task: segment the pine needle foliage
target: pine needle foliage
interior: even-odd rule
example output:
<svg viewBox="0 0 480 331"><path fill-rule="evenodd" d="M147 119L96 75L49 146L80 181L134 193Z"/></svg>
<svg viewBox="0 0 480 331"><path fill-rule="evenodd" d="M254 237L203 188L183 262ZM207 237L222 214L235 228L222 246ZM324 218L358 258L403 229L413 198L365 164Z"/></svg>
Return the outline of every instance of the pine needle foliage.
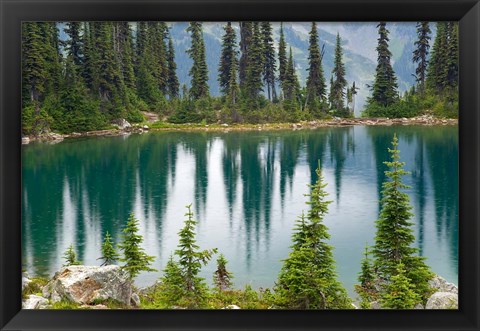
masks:
<svg viewBox="0 0 480 331"><path fill-rule="evenodd" d="M143 237L138 234L139 230L139 220L135 218L134 214L130 214L128 221L123 231L123 236L122 241L119 245L120 250L123 252L123 257L119 259L120 262L124 262L125 264L122 268L127 271L131 279L133 279L143 271L152 272L157 270L151 267L150 267L156 257L145 254L145 249L140 246L143 241Z"/></svg>

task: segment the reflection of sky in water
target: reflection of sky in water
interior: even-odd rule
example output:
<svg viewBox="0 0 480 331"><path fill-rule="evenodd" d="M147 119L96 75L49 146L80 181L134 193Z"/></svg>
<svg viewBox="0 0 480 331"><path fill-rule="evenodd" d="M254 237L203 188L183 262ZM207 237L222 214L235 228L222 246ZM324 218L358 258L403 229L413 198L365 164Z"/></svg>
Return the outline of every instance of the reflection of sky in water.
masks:
<svg viewBox="0 0 480 331"><path fill-rule="evenodd" d="M256 287L271 287L289 250L291 233L295 220L306 207L304 194L308 192L307 185L317 179L311 175L320 158L331 204L325 222L329 228L340 279L352 294L365 244L372 244L375 233L374 223L378 214L378 201L385 168L381 163L389 156L387 150L395 129L400 139L401 159L412 174L405 177L405 183L413 187L408 191L414 208L416 244L435 272L457 284L458 246L457 127L355 127L283 132L211 133L154 133L121 137L67 141L54 145L25 145L23 153L23 255L25 267L33 274L51 274L63 264L61 257L68 246L72 243L84 264L99 264L101 240L107 230L118 243L129 213L133 212L140 221L140 230L147 253L156 256L155 268L161 271L178 243L177 233L183 225L186 204L192 203L198 225L198 244L203 248L217 247L226 256L238 286L249 283ZM161 273L144 273L136 279L139 286L153 283ZM210 263L203 271L209 282L216 263Z"/></svg>

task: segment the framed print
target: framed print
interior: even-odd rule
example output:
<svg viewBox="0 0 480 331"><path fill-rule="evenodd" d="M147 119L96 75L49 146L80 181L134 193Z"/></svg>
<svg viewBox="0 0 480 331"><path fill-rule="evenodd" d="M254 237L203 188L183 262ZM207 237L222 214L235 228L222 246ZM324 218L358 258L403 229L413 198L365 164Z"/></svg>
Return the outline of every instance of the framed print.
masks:
<svg viewBox="0 0 480 331"><path fill-rule="evenodd" d="M278 1L54 1L1 1L1 230L0 326L2 330L105 329L159 330L236 329L418 329L479 330L479 140L480 6L477 1Z"/></svg>

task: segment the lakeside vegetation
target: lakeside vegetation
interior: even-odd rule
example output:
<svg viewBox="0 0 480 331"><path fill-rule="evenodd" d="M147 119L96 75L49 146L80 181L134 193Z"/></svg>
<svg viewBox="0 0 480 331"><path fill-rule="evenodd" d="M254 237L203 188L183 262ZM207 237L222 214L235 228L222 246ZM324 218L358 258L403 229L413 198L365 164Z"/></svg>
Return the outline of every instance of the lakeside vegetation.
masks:
<svg viewBox="0 0 480 331"><path fill-rule="evenodd" d="M370 309L373 302L378 302L382 308L395 309L411 309L418 305L424 305L432 293L429 282L434 276L416 249L411 246L415 240L410 220L413 216L408 196L404 190L409 188L402 181L402 177L409 174L403 168L406 163L400 162L397 136L393 135L392 148L388 149L390 160L383 163L389 168L383 186L380 217L376 222L376 236L372 247L367 247L356 287L359 298L349 298L346 291L337 279L336 264L332 253L334 248L328 244L330 236L324 221L329 203L319 162L316 172L317 177L314 185L309 185L310 193L306 194L308 210L300 215L291 237L291 251L285 259L277 279L271 289L254 289L248 285L243 289L235 289L234 276L228 269L228 260L220 253L217 258L215 271L212 276L212 288L199 274L201 270L218 252L216 248L200 249L196 242L196 224L189 204L183 228L178 232L179 238L178 246L169 259L158 282L145 294L140 297L140 308L197 308L201 309L214 308L219 309L234 305L247 309L353 309L352 302L358 299L362 309ZM138 233L138 221L132 214L124 227L122 240L116 246L108 232L105 235L101 250L102 265L112 264L116 261L124 262L122 268L129 274L131 282L142 271L153 271L151 265L155 257L147 255L141 246L143 239ZM39 279L28 284L24 291L24 295L40 293L47 280ZM64 256L66 266L80 264L71 245ZM72 303L56 303L53 308L65 309L79 307ZM115 303L101 302L111 308L124 308ZM117 253L117 247L122 251L121 255Z"/></svg>
<svg viewBox="0 0 480 331"><path fill-rule="evenodd" d="M190 72L190 88L180 85L177 75L173 42L168 25L163 22L67 22L65 31L67 38L60 41L58 26L55 22L24 22L22 26L22 131L24 135L39 135L51 131L66 133L92 131L110 128L113 120L124 118L133 123L144 122L144 111L154 112L170 123L262 123L285 122L354 116L355 95L360 87L353 82L347 82L341 35L337 35L333 68L329 85L323 67L324 47L313 22L309 36L309 54L308 75L305 86L300 86L291 47L287 44L281 27L277 51L274 45L272 26L270 22L239 22L239 39L230 21L224 27L218 80L221 87L222 96L210 96L208 82L208 69L205 58L206 51L201 22L191 22L187 30L191 36L188 54L192 60ZM417 22L418 37L412 57L415 67L416 85L403 94L399 93L391 63L387 24L381 21L378 26L377 66L367 105L362 115L368 117L411 117L427 113L442 117L458 117L458 24L454 22L440 22L436 24L437 33L429 56L431 32L429 22Z"/></svg>

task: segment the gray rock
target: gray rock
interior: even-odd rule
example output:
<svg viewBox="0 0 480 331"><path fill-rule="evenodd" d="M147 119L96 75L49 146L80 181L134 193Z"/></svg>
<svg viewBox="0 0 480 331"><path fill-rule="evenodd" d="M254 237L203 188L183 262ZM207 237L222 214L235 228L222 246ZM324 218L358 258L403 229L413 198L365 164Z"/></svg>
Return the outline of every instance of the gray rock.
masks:
<svg viewBox="0 0 480 331"><path fill-rule="evenodd" d="M35 295L31 294L33 295L29 295L27 299L22 302L22 308L25 309L46 309L50 307L49 305L49 301L45 298L41 296Z"/></svg>
<svg viewBox="0 0 480 331"><path fill-rule="evenodd" d="M429 282L430 287L432 287L435 291L436 292L447 292L451 293L458 294L458 288L457 286L453 284L448 282L443 278L441 276L435 275Z"/></svg>
<svg viewBox="0 0 480 331"><path fill-rule="evenodd" d="M29 137L24 136L23 138L22 136L22 144L29 144L30 142L30 141Z"/></svg>
<svg viewBox="0 0 480 331"><path fill-rule="evenodd" d="M239 306L231 304L232 305L229 305L221 309L228 309L226 310L231 309L241 309Z"/></svg>
<svg viewBox="0 0 480 331"><path fill-rule="evenodd" d="M119 128L119 129L124 130L128 128L131 128L132 126L129 122L124 119L116 119L111 122L111 123Z"/></svg>
<svg viewBox="0 0 480 331"><path fill-rule="evenodd" d="M27 272L23 272L22 275L22 292L28 283L29 284L32 281L29 278L29 276Z"/></svg>
<svg viewBox="0 0 480 331"><path fill-rule="evenodd" d="M148 125L144 125L143 128L145 130L149 130L150 129Z"/></svg>
<svg viewBox="0 0 480 331"><path fill-rule="evenodd" d="M413 309L425 309L425 307L421 304L420 303L416 305L415 306Z"/></svg>
<svg viewBox="0 0 480 331"><path fill-rule="evenodd" d="M132 293L131 300L131 305L135 307L139 307L140 305L140 298L138 294L134 293Z"/></svg>
<svg viewBox="0 0 480 331"><path fill-rule="evenodd" d="M428 300L425 309L458 309L458 294L456 294L448 292L435 292Z"/></svg>
<svg viewBox="0 0 480 331"><path fill-rule="evenodd" d="M43 288L43 295L54 303L65 300L80 304L93 304L99 301L111 299L129 306L131 302L132 292L132 283L129 278L127 273L118 266L112 265L100 267L96 266L73 266L65 267L56 273L50 282Z"/></svg>
<svg viewBox="0 0 480 331"><path fill-rule="evenodd" d="M139 289L138 291L138 295L144 297L142 296L147 296L154 293L161 285L161 281L157 280L153 285Z"/></svg>
<svg viewBox="0 0 480 331"><path fill-rule="evenodd" d="M378 301L374 301L370 303L370 309L382 309L382 308L379 302Z"/></svg>

